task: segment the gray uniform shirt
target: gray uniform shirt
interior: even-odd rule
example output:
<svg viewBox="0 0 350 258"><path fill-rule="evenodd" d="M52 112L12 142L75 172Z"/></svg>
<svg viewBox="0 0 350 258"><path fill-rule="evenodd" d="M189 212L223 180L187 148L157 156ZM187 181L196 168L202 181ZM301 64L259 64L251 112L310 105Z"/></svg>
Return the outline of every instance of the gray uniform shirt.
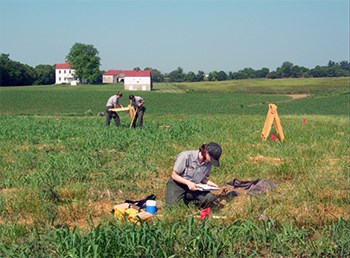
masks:
<svg viewBox="0 0 350 258"><path fill-rule="evenodd" d="M114 107L114 104L119 104L119 100L116 95L114 95L110 97L107 102L106 106L109 107Z"/></svg>
<svg viewBox="0 0 350 258"><path fill-rule="evenodd" d="M197 150L189 150L191 151L186 151L182 152L178 155L174 166L173 169L177 173L184 178L189 180L195 183L200 183L205 177L209 177L211 168L211 164L204 163L200 164L198 162L198 157L199 151Z"/></svg>
<svg viewBox="0 0 350 258"><path fill-rule="evenodd" d="M133 101L134 100L130 100L130 104L135 108L139 107L138 106L138 104L142 103L144 101L142 97L138 96L135 96L135 100Z"/></svg>

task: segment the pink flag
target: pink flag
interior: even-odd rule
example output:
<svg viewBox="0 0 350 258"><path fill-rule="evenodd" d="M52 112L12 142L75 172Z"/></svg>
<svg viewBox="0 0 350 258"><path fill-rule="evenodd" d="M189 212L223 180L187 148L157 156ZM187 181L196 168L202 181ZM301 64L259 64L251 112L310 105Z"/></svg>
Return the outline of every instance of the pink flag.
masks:
<svg viewBox="0 0 350 258"><path fill-rule="evenodd" d="M58 121L59 120L59 116L56 116L56 120Z"/></svg>
<svg viewBox="0 0 350 258"><path fill-rule="evenodd" d="M302 123L303 124L307 124L307 122L306 118L303 118Z"/></svg>
<svg viewBox="0 0 350 258"><path fill-rule="evenodd" d="M273 133L271 136L271 140L274 141L278 141L278 139Z"/></svg>
<svg viewBox="0 0 350 258"><path fill-rule="evenodd" d="M203 220L209 218L210 214L210 207L209 207L205 209L200 212L200 220Z"/></svg>

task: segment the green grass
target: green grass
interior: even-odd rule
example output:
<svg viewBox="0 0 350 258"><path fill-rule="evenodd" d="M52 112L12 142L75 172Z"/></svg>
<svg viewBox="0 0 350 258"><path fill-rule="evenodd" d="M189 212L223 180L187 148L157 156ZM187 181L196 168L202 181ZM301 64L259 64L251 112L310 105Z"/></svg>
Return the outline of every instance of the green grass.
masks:
<svg viewBox="0 0 350 258"><path fill-rule="evenodd" d="M93 228L86 234L78 228L70 229L66 227L48 233L34 230L30 233L25 245L17 243L12 243L9 248L0 248L4 256L9 257L27 256L45 257L49 255L53 257L167 257L232 257L265 256L271 255L276 256L327 257L347 257L349 248L349 222L341 219L320 230L316 235L311 231L297 228L289 223L281 227L273 221L255 223L245 220L237 220L228 225L223 225L215 221L209 220L201 222L193 218L189 218L177 223L170 224L160 221L155 224L138 226L134 224L122 224L111 221ZM12 227L10 233L19 233L20 229Z"/></svg>
<svg viewBox="0 0 350 258"><path fill-rule="evenodd" d="M279 256L344 257L350 252L349 197L349 91L347 79L252 80L196 84L155 84L155 92L135 92L146 98L145 129L131 131L127 112L121 113L122 125L119 129L104 126L105 118L96 116L97 112L104 111L105 101L117 90L122 90L121 85L22 87L0 88L0 252L0 256L11 257L63 257L67 256L80 257L200 257ZM237 195L224 208L211 210L213 215L225 217L222 221L212 218L203 222L198 220L199 211L193 207L179 207L169 210L164 207L165 186L177 154L186 149L197 149L201 144L214 140L223 146L222 167L213 169L211 179L221 185L235 178L250 180L258 178L270 179L278 185L276 189L260 196ZM138 226L114 221L110 213L113 205L128 199L140 199L151 193L157 194L158 216L149 223ZM271 141L262 142L260 136L270 101L276 103L286 139L282 144ZM308 93L310 97L293 101L284 95L291 92ZM267 221L258 220L261 213L268 217ZM121 102L127 104L127 91ZM167 129L160 128L161 125L169 125Z"/></svg>
<svg viewBox="0 0 350 258"><path fill-rule="evenodd" d="M247 80L216 82L186 83L180 84L159 83L154 85L155 91L151 92L135 92L141 94L146 100L149 111L158 115L197 113L212 114L222 113L227 114L261 114L265 112L264 108L269 102L278 103L279 108L286 106L284 112L288 112L290 105L298 105L298 101L290 104L290 98L282 95L292 93L309 93L314 101L313 107L304 111L305 105L301 108L293 108L291 115L295 112L299 114L318 114L318 109L323 110L323 114L333 114L335 108L329 111L325 111L334 105L337 100L339 105L337 113L346 115L349 108L349 78L323 78L321 79L297 79L265 80ZM118 90L123 90L122 85L88 85L75 87L69 86L53 86L11 87L0 88L0 114L47 115L91 116L103 111L108 98ZM124 105L128 104L127 92L121 101ZM333 99L328 98L333 95Z"/></svg>
<svg viewBox="0 0 350 258"><path fill-rule="evenodd" d="M196 91L205 92L231 92L270 94L290 94L305 93L314 94L338 92L348 92L349 88L349 77L340 77L338 78L306 78L284 79L277 79L273 80L269 79L236 80L231 81L209 82L184 83L170 84L159 84L159 90L166 89L176 86L186 92ZM158 89L157 85L155 89Z"/></svg>

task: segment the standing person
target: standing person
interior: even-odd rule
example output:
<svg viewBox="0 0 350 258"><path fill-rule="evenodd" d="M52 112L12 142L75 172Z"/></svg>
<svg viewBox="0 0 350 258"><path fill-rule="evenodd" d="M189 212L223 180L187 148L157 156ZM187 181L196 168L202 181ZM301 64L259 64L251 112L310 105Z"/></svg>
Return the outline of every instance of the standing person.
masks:
<svg viewBox="0 0 350 258"><path fill-rule="evenodd" d="M190 150L181 152L177 157L171 176L166 185L166 204L170 205L183 200L187 206L191 202L200 207L204 207L209 205L217 199L217 197L209 191L200 191L195 184L202 183L210 185L208 186L218 187L216 184L208 179L212 165L219 167L219 161L222 151L220 145L214 142L210 142L210 143L202 145L199 150Z"/></svg>
<svg viewBox="0 0 350 258"><path fill-rule="evenodd" d="M134 118L132 122L132 127L135 128L136 126L136 122L138 119L138 127L141 128L142 128L143 124L143 119L144 113L146 109L144 106L145 101L144 100L143 98L139 96L129 95L130 104L134 109L136 113Z"/></svg>
<svg viewBox="0 0 350 258"><path fill-rule="evenodd" d="M115 95L111 96L108 100L106 104L106 111L107 115L106 120L106 126L109 126L110 124L111 118L113 118L115 122L116 127L119 127L120 125L120 119L118 114L116 113L118 112L109 111L109 109L114 108L120 107L120 108L124 107L119 103L119 100L123 95L119 90Z"/></svg>

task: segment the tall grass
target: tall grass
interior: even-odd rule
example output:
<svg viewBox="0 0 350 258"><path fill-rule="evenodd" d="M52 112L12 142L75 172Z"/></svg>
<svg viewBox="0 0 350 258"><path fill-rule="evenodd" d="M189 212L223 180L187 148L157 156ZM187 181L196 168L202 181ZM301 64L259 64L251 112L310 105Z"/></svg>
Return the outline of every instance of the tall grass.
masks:
<svg viewBox="0 0 350 258"><path fill-rule="evenodd" d="M299 229L290 224L280 225L271 220L264 222L254 222L247 220L237 220L228 225L210 219L201 222L191 216L182 223L175 223L170 225L161 221L155 224L143 224L139 227L135 224L121 224L113 221L91 228L89 232L85 233L80 229L76 227L72 229L65 227L58 229L52 229L49 233L36 230L32 231L27 240L27 244L13 243L8 246L0 244L0 254L9 257L32 256L71 257L196 257L232 257L265 256L332 257L347 257L349 249L349 244L348 240L350 236L349 222L340 219L320 231Z"/></svg>

